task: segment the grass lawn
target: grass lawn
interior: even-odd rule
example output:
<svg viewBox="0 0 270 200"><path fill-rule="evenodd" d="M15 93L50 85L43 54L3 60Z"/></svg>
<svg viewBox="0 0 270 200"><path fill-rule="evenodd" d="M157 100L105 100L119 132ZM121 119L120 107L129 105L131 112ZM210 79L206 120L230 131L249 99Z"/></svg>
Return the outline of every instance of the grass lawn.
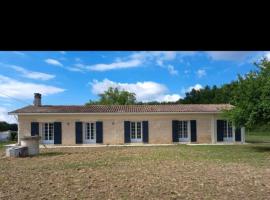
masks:
<svg viewBox="0 0 270 200"><path fill-rule="evenodd" d="M270 131L263 131L265 132L259 131L247 131L246 134L246 142L255 143L270 143Z"/></svg>
<svg viewBox="0 0 270 200"><path fill-rule="evenodd" d="M4 158L3 147L0 151L0 199L184 199L269 199L270 193L270 144L250 144L248 145L192 146L183 145L152 147L117 147L95 148L74 148L42 149L40 155L36 157L20 158Z"/></svg>

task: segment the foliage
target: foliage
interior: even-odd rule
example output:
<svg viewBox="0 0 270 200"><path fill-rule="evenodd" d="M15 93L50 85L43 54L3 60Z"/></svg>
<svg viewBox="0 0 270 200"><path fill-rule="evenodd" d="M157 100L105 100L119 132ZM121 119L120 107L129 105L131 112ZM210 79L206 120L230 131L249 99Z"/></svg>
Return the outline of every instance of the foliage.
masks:
<svg viewBox="0 0 270 200"><path fill-rule="evenodd" d="M17 132L15 131L11 131L10 134L9 140L12 141L17 141L18 137L17 136Z"/></svg>
<svg viewBox="0 0 270 200"><path fill-rule="evenodd" d="M8 131L6 130L17 131L18 129L17 124L10 124L6 122L0 122L0 131Z"/></svg>
<svg viewBox="0 0 270 200"><path fill-rule="evenodd" d="M99 94L100 99L97 101L91 101L91 100L85 105L94 105L98 104L103 105L126 105L135 104L136 100L136 98L135 93L131 93L127 91L123 90L119 90L118 88L114 88L110 87L108 90L101 94Z"/></svg>

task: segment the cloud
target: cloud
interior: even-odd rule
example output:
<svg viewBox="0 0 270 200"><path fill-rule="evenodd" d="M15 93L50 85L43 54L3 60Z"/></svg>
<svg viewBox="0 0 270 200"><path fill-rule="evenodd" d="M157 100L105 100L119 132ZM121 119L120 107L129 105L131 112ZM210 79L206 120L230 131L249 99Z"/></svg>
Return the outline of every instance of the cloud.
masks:
<svg viewBox="0 0 270 200"><path fill-rule="evenodd" d="M17 119L16 121L15 116L8 115L8 110L6 108L2 107L0 107L0 121L5 121L9 123L17 123Z"/></svg>
<svg viewBox="0 0 270 200"><path fill-rule="evenodd" d="M249 56L253 53L249 51L207 51L209 52L205 52L210 56L211 59L218 61L233 61L238 62L243 61Z"/></svg>
<svg viewBox="0 0 270 200"><path fill-rule="evenodd" d="M14 54L22 56L25 56L25 53L18 51L13 51Z"/></svg>
<svg viewBox="0 0 270 200"><path fill-rule="evenodd" d="M120 90L124 90L135 93L137 101L149 102L150 101L175 101L182 97L181 96L177 94L168 94L168 90L166 86L165 85L150 81L139 82L133 83L122 83L116 82L106 79L102 80L104 81L93 80L90 84L92 87L92 92L97 95L102 93L108 89L110 87L119 88Z"/></svg>
<svg viewBox="0 0 270 200"><path fill-rule="evenodd" d="M117 69L131 68L139 66L139 65L143 63L139 60L137 59L133 59L131 60L123 61L119 61L119 60L110 64L98 64L90 66L86 66L87 69L94 71L105 71Z"/></svg>
<svg viewBox="0 0 270 200"><path fill-rule="evenodd" d="M204 77L202 76L206 76L206 71L202 69L199 69L199 71L198 69L196 73L199 78Z"/></svg>
<svg viewBox="0 0 270 200"><path fill-rule="evenodd" d="M167 68L168 66L168 70L171 75L177 75L178 73L178 72L174 67L173 65L168 65Z"/></svg>
<svg viewBox="0 0 270 200"><path fill-rule="evenodd" d="M65 91L65 89L53 86L41 84L32 83L28 82L23 82L10 78L6 76L0 75L0 97L5 98L9 98L11 97L19 99L32 99L33 97L33 93L37 92L42 94L43 95L50 95L59 93Z"/></svg>
<svg viewBox="0 0 270 200"><path fill-rule="evenodd" d="M65 51L59 51L59 53L63 54L67 54L66 53Z"/></svg>
<svg viewBox="0 0 270 200"><path fill-rule="evenodd" d="M45 62L51 65L60 66L62 67L64 65L62 63L55 59L49 59L51 58L47 59L46 58Z"/></svg>
<svg viewBox="0 0 270 200"><path fill-rule="evenodd" d="M14 65L4 65L15 70L16 71L21 73L21 76L31 79L42 80L49 80L54 78L56 76L54 75L53 75L45 73L40 72L30 71L18 66Z"/></svg>
<svg viewBox="0 0 270 200"><path fill-rule="evenodd" d="M270 52L266 52L265 55L265 56L269 61L270 59Z"/></svg>
<svg viewBox="0 0 270 200"><path fill-rule="evenodd" d="M194 86L190 86L187 90L189 92L193 90L191 89L199 90L203 88L201 84L195 84Z"/></svg>
<svg viewBox="0 0 270 200"><path fill-rule="evenodd" d="M178 56L182 57L194 55L194 52L186 52L166 51L143 51L139 52L135 52L128 56L120 58L116 58L112 63L101 63L93 65L88 65L79 63L75 64L73 68L78 68L82 69L77 71L85 70L83 71L101 71L99 72L106 71L119 69L136 68L134 67L146 66L146 65L155 63L157 65L168 69L169 73L173 74L173 75L177 74L177 71L172 66L168 65L165 67L166 62L174 60ZM76 71L75 69L71 70ZM79 62L79 60L76 61Z"/></svg>

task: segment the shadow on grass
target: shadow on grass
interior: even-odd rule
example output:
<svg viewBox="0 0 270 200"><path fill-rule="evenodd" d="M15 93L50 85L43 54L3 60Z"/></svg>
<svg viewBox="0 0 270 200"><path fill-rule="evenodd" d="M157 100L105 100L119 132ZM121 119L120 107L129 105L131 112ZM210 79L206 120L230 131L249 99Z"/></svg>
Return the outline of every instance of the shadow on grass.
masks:
<svg viewBox="0 0 270 200"><path fill-rule="evenodd" d="M43 152L45 153L40 153L39 156L45 157L49 157L53 156L64 155L68 153L60 152Z"/></svg>
<svg viewBox="0 0 270 200"><path fill-rule="evenodd" d="M252 149L258 152L270 152L270 142L268 146L263 145L265 146L257 146L259 145L251 147Z"/></svg>

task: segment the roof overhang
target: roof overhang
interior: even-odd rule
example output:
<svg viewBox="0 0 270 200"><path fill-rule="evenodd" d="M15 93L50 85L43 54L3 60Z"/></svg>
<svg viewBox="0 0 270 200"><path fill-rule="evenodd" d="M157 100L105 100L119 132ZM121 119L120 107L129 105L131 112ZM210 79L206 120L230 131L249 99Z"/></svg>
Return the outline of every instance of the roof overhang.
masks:
<svg viewBox="0 0 270 200"><path fill-rule="evenodd" d="M7 113L10 115L134 115L141 115L148 114L152 115L159 114L218 114L223 112L221 111L217 112L128 112L118 113L120 112L114 113Z"/></svg>

